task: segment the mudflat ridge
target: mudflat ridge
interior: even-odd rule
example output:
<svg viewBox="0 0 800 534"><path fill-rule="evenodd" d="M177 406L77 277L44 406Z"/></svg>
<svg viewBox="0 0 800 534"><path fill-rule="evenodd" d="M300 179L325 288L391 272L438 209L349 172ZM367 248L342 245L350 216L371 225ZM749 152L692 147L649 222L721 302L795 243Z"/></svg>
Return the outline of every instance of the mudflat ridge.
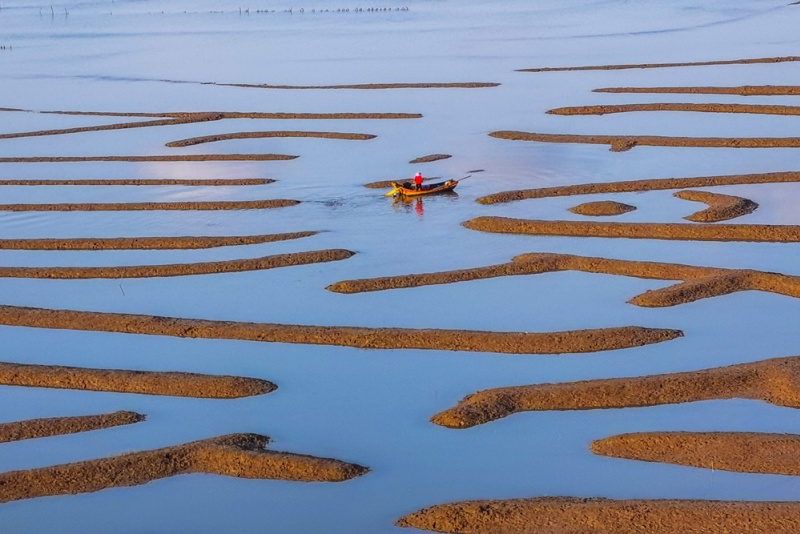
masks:
<svg viewBox="0 0 800 534"><path fill-rule="evenodd" d="M166 179L158 178L136 179L97 179L87 178L85 179L6 179L0 180L0 186L239 186L266 185L274 182L276 180L264 178L250 178L238 179L234 178L184 179Z"/></svg>
<svg viewBox="0 0 800 534"><path fill-rule="evenodd" d="M35 419L9 423L0 424L0 443L69 434L103 429L145 421L145 416L136 412L126 411L118 411L113 413L96 415L60 417Z"/></svg>
<svg viewBox="0 0 800 534"><path fill-rule="evenodd" d="M291 233L237 236L189 236L155 237L107 238L68 238L14 239L0 239L0 250L151 250L174 249L197 249L228 246L236 246L274 242L295 239L312 236L318 233L314 231L304 231Z"/></svg>
<svg viewBox="0 0 800 534"><path fill-rule="evenodd" d="M628 64L586 66L558 67L550 67L519 69L518 72L548 72L571 71L600 70L650 69L657 68L691 67L698 66L710 66L744 64L776 63L800 61L800 56L784 56L780 57L751 58L726 60L717 60L690 62L652 63Z"/></svg>
<svg viewBox="0 0 800 534"><path fill-rule="evenodd" d="M354 133L332 132L294 131L265 131L251 132L242 132L195 137L167 143L166 147L184 147L207 143L222 141L244 139L279 138L311 138L345 140L366 140L373 139L377 136L370 134Z"/></svg>
<svg viewBox="0 0 800 534"><path fill-rule="evenodd" d="M265 209L292 206L300 203L299 201L284 199L267 199L263 200L235 201L201 201L167 202L117 203L71 203L49 204L0 204L0 211L126 211L171 210L175 211L198 210L228 210L251 209Z"/></svg>

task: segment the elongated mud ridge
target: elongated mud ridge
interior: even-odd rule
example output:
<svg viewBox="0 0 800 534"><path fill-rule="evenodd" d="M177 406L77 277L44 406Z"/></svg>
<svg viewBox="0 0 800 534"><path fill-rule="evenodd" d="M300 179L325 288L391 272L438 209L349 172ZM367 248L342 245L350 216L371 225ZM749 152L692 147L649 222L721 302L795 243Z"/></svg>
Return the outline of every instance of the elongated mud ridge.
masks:
<svg viewBox="0 0 800 534"><path fill-rule="evenodd" d="M222 375L209 375L181 372L143 371L87 368L11 363L0 363L0 384L8 386L17 386L143 394L149 395L223 399L239 398L265 394L277 389L275 384L262 379Z"/></svg>
<svg viewBox="0 0 800 534"><path fill-rule="evenodd" d="M343 260L351 257L355 253L342 249L328 249L324 250L283 254L249 259L183 264L101 267L0 267L0 278L80 279L106 279L167 277L230 273L277 268Z"/></svg>
<svg viewBox="0 0 800 534"><path fill-rule="evenodd" d="M718 94L748 96L785 96L800 95L800 86L769 86L749 86L727 87L617 87L601 88L593 90L594 92L615 93L671 94Z"/></svg>
<svg viewBox="0 0 800 534"><path fill-rule="evenodd" d="M708 223L729 220L743 216L753 212L758 208L758 204L748 199L740 197L715 193L699 191L685 191L679 191L674 194L675 197L690 201L703 202L710 206L706 209L685 217L685 219L696 222L703 222Z"/></svg>
<svg viewBox="0 0 800 534"><path fill-rule="evenodd" d="M645 532L656 534L692 533L771 533L790 534L800 530L800 503L789 502L677 500L616 500L597 498L556 497L543 497L527 499L468 501L433 506L401 518L396 525L438 532L467 534L500 533L506 534L555 533L582 534L640 534Z"/></svg>
<svg viewBox="0 0 800 534"><path fill-rule="evenodd" d="M76 179L43 179L39 180L21 179L14 179L0 180L0 186L237 186L266 185L274 182L276 180L261 178L250 178L248 179Z"/></svg>
<svg viewBox="0 0 800 534"><path fill-rule="evenodd" d="M297 131L260 131L258 132L243 132L205 136L185 139L172 142L166 144L167 147L184 147L207 143L230 140L247 139L274 138L312 138L346 140L366 140L373 139L377 136L371 134L355 133L329 132Z"/></svg>
<svg viewBox="0 0 800 534"><path fill-rule="evenodd" d="M615 216L634 211L636 207L623 203L612 201L597 201L584 203L570 208L569 211L578 214L590 216Z"/></svg>
<svg viewBox="0 0 800 534"><path fill-rule="evenodd" d="M726 148L793 148L800 147L800 137L776 138L714 138L676 137L637 135L633 136L560 134L554 134L512 131L499 131L488 134L493 137L508 140L559 143L604 144L610 145L611 151L622 152L638 146L675 147Z"/></svg>
<svg viewBox="0 0 800 534"><path fill-rule="evenodd" d="M106 131L149 127L168 126L200 122L199 118L195 120L188 118L175 118L112 124L56 129L0 134L0 140L4 139L73 134L80 133Z"/></svg>
<svg viewBox="0 0 800 534"><path fill-rule="evenodd" d="M408 162L412 164L427 163L447 159L453 156L446 154L431 154L416 158Z"/></svg>
<svg viewBox="0 0 800 534"><path fill-rule="evenodd" d="M299 201L283 199L265 199L267 200L241 201L202 201L168 202L118 203L75 203L53 204L0 204L0 211L133 211L166 210L174 211L197 210L226 210L265 209L292 206L300 203Z"/></svg>
<svg viewBox="0 0 800 534"><path fill-rule="evenodd" d="M67 156L17 157L0 157L0 163L64 163L87 162L197 162L220 161L282 161L295 159L299 156L279 154L200 154L196 155L159 155L137 156L81 156L77 157Z"/></svg>
<svg viewBox="0 0 800 534"><path fill-rule="evenodd" d="M467 228L487 232L529 235L646 239L701 241L781 242L792 243L800 242L800 226L782 225L747 225L725 224L704 225L677 223L632 223L581 221L556 221L530 220L488 216L472 219L462 224Z"/></svg>
<svg viewBox="0 0 800 534"><path fill-rule="evenodd" d="M457 82L435 83L379 83L357 84L331 85L283 85L206 82L205 85L211 85L233 87L267 89L320 90L352 89L367 90L404 89L417 89L464 88L468 89L497 87L501 83L483 82Z"/></svg>
<svg viewBox="0 0 800 534"><path fill-rule="evenodd" d="M745 59L723 60L692 62L656 63L632 64L587 66L561 67L548 67L540 68L520 69L516 72L549 72L572 71L601 70L647 69L658 68L688 67L701 66L709 66L743 64L779 63L800 61L800 57L796 56L786 56L782 57L754 58Z"/></svg>
<svg viewBox="0 0 800 534"><path fill-rule="evenodd" d="M412 113L312 113L270 112L231 112L221 111L199 112L164 112L160 113L136 112L77 111L51 111L11 110L49 114L88 116L124 117L161 118L168 118L191 122L202 122L229 119L310 120L362 120L375 119L379 120L412 119L421 118L422 114Z"/></svg>
<svg viewBox="0 0 800 534"><path fill-rule="evenodd" d="M563 271L577 271L664 280L682 280L682 283L655 290L648 291L629 300L631 304L646 307L660 307L673 306L747 290L762 291L800 298L800 277L764 271L704 267L676 264L612 259L561 254L539 253L517 255L508 263L475 268L440 272L343 281L327 286L328 290L340 293L356 293L460 282L504 276L512 276Z"/></svg>
<svg viewBox="0 0 800 534"><path fill-rule="evenodd" d="M494 204L521 200L567 196L662 190L719 186L749 184L782 183L791 183L800 182L800 172L791 171L759 174L725 175L721 176L680 178L653 179L599 183L593 183L502 192L478 198L477 202L484 204Z"/></svg>
<svg viewBox="0 0 800 534"><path fill-rule="evenodd" d="M144 421L146 417L139 413L128 411L118 411L113 413L97 415L60 417L36 419L0 424L0 443L70 434L104 429Z"/></svg>
<svg viewBox="0 0 800 534"><path fill-rule="evenodd" d="M0 306L0 325L171 336L186 338L227 339L269 342L343 346L374 349L421 349L501 353L512 354L560 354L622 349L671 340L684 335L678 330L647 328L637 326L547 333L497 332L458 330L292 325L268 323L249 323L128 314L59 310L11 306Z"/></svg>
<svg viewBox="0 0 800 534"><path fill-rule="evenodd" d="M9 239L0 239L0 250L154 250L177 249L198 249L268 243L302 238L317 235L317 231L305 231L288 233L240 236L190 236L156 237L108 238L73 238Z"/></svg>
<svg viewBox="0 0 800 534"><path fill-rule="evenodd" d="M599 379L567 383L551 383L484 390L467 396L454 407L439 413L431 418L432 423L447 427L460 429L482 424L524 411L581 410L641 407L709 400L738 398L760 400L779 406L800 408L800 357L796 356L689 372L626 378Z"/></svg>
<svg viewBox="0 0 800 534"><path fill-rule="evenodd" d="M790 475L795 476L800 475L800 434L776 434L745 432L652 432L619 435L596 441L591 444L592 453L605 456L737 472Z"/></svg>
<svg viewBox="0 0 800 534"><path fill-rule="evenodd" d="M333 459L264 450L270 438L257 434L232 434L160 449L124 454L117 456L23 471L16 471L0 474L0 503L48 496L87 493L110 488L141 485L156 480L189 473L206 473L244 478L298 481L340 482L365 474L369 470L362 466Z"/></svg>
<svg viewBox="0 0 800 534"><path fill-rule="evenodd" d="M800 106L762 105L703 103L643 103L639 104L605 105L567 107L557 108L547 111L548 114L566 115L601 115L618 113L663 111L684 112L731 113L763 114L768 115L800 115Z"/></svg>

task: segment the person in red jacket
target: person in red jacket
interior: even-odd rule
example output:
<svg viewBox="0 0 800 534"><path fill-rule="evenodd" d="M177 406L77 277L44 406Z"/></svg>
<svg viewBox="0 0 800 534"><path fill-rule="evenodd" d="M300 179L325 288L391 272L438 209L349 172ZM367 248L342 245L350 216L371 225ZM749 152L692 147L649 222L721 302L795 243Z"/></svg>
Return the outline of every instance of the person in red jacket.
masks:
<svg viewBox="0 0 800 534"><path fill-rule="evenodd" d="M414 178L414 181L416 188L418 191L422 189L423 178L420 172L417 172Z"/></svg>

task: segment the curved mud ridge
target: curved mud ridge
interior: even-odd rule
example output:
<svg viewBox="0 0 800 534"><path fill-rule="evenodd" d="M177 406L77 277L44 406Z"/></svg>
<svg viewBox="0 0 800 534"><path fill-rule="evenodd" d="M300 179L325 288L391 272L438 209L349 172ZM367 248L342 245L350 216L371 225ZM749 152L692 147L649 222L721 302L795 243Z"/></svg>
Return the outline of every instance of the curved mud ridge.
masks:
<svg viewBox="0 0 800 534"><path fill-rule="evenodd" d="M710 206L706 209L685 217L685 219L695 222L703 222L707 223L716 222L737 218L751 213L758 208L758 204L748 199L740 197L709 192L685 190L676 192L673 196L686 200L706 203Z"/></svg>
<svg viewBox="0 0 800 534"><path fill-rule="evenodd" d="M0 503L48 496L87 493L110 488L141 485L156 480L187 473L206 473L244 478L295 481L339 482L365 474L369 470L359 465L333 459L264 450L270 438L257 434L232 434L176 446L30 470L0 473Z"/></svg>
<svg viewBox="0 0 800 534"><path fill-rule="evenodd" d="M200 154L196 155L160 155L138 156L81 156L77 157L69 156L15 157L0 157L0 163L64 163L87 162L197 162L220 161L282 161L295 159L299 156L279 154Z"/></svg>
<svg viewBox="0 0 800 534"><path fill-rule="evenodd" d="M297 131L261 131L257 132L241 132L197 137L185 139L167 143L166 147L184 147L207 143L230 140L247 139L276 138L312 138L346 140L368 140L373 139L377 136L371 134L355 133L329 132Z"/></svg>
<svg viewBox="0 0 800 534"><path fill-rule="evenodd" d="M21 179L14 179L0 180L0 186L238 186L265 185L275 182L275 180L262 178L236 179L88 179L43 179L39 180Z"/></svg>
<svg viewBox="0 0 800 534"><path fill-rule="evenodd" d="M412 164L427 163L447 159L453 156L446 154L431 154L416 158L408 162Z"/></svg>
<svg viewBox="0 0 800 534"><path fill-rule="evenodd" d="M46 309L0 305L0 325L170 336L188 338L221 339L340 346L375 349L417 349L463 351L515 354L560 354L623 349L671 340L684 335L678 330L647 328L632 326L613 328L546 333L500 332L461 330L387 328L296 325L221 321L127 314Z"/></svg>
<svg viewBox="0 0 800 534"><path fill-rule="evenodd" d="M268 199L264 200L238 201L202 201L168 202L118 203L75 203L53 204L0 204L0 211L127 211L172 210L182 211L189 210L230 210L253 209L265 209L292 206L300 203L300 201L283 199Z"/></svg>
<svg viewBox="0 0 800 534"><path fill-rule="evenodd" d="M462 429L485 423L525 411L577 410L642 407L708 400L737 398L760 400L779 406L800 408L800 357L796 356L689 372L626 378L599 379L566 383L552 383L491 389L478 392L464 398L453 408L443 411L431 418L432 423L451 428Z"/></svg>
<svg viewBox="0 0 800 534"><path fill-rule="evenodd" d="M610 145L610 150L616 152L622 152L638 146L675 147L726 148L795 148L800 147L800 137L776 138L716 138L676 137L637 135L633 136L561 134L554 134L512 131L497 131L488 134L495 138L518 141L529 141L551 143L566 143L603 144Z"/></svg>
<svg viewBox="0 0 800 534"><path fill-rule="evenodd" d="M317 235L317 231L304 231L288 233L241 236L190 236L156 237L108 238L73 238L9 239L0 239L0 250L139 250L198 249L268 243L302 238Z"/></svg>
<svg viewBox="0 0 800 534"><path fill-rule="evenodd" d="M118 411L113 413L96 415L59 417L35 419L9 423L0 424L0 443L70 434L98 430L145 421L146 416L135 412L127 411Z"/></svg>
<svg viewBox="0 0 800 534"><path fill-rule="evenodd" d="M580 204L569 209L570 212L577 214L589 216L616 216L636 210L634 206L614 201L598 201L596 202L589 202Z"/></svg>
<svg viewBox="0 0 800 534"><path fill-rule="evenodd" d="M602 105L565 107L548 110L547 114L566 115L601 115L618 113L663 111L684 112L737 113L780 115L800 115L800 106L760 105L734 104L706 103L642 103L640 104Z"/></svg>
<svg viewBox="0 0 800 534"><path fill-rule="evenodd" d="M91 279L106 278L110 279L164 277L231 273L304 265L308 264L343 260L351 257L355 253L342 249L329 249L325 250L284 254L247 259L200 263L132 266L100 267L0 267L0 278L82 279Z"/></svg>
<svg viewBox="0 0 800 534"><path fill-rule="evenodd" d="M211 85L233 87L267 89L317 90L346 89L371 90L400 89L417 89L464 88L468 89L497 87L501 83L483 82L456 82L434 83L378 83L356 84L332 85L281 85L261 84L227 83L207 82L203 85Z"/></svg>
<svg viewBox="0 0 800 534"><path fill-rule="evenodd" d="M464 222L463 226L470 229L487 232L527 235L647 239L698 241L725 241L778 242L793 243L800 242L800 226L784 225L751 225L719 224L707 225L676 223L629 223L615 222L530 220L501 217L483 216Z"/></svg>
<svg viewBox="0 0 800 534"><path fill-rule="evenodd" d="M225 399L239 398L265 394L277 389L277 385L262 379L222 375L208 375L195 373L84 368L60 366L8 363L0 363L0 385L16 386L143 394L149 395Z"/></svg>
<svg viewBox="0 0 800 534"><path fill-rule="evenodd" d="M782 57L752 58L745 59L723 60L692 62L656 63L630 64L589 66L557 67L552 67L520 69L516 72L549 72L572 71L601 70L647 69L660 68L707 66L746 64L777 63L800 61L800 56L784 56Z"/></svg>
<svg viewBox="0 0 800 534"><path fill-rule="evenodd" d="M795 476L800 475L800 435L745 432L652 432L626 434L595 441L591 444L592 453L611 457L672 464L736 472L774 474Z"/></svg>
<svg viewBox="0 0 800 534"><path fill-rule="evenodd" d="M614 87L594 89L593 92L616 93L672 94L718 94L748 96L785 96L800 95L800 86L769 86L706 87Z"/></svg>
<svg viewBox="0 0 800 534"><path fill-rule="evenodd" d="M574 185L510 191L502 192L478 198L477 202L484 204L494 204L529 199L545 198L578 195L664 190L732 185L775 183L789 183L800 182L800 171L755 174L730 175L703 177L653 179L599 183L578 184Z"/></svg>
<svg viewBox="0 0 800 534"><path fill-rule="evenodd" d="M557 497L542 497L526 499L465 501L433 506L401 518L396 525L438 532L467 534L490 533L516 534L545 533L586 534L640 534L644 532L656 534L693 533L770 533L791 534L800 530L800 503L794 502L677 500L617 500L598 498Z"/></svg>
<svg viewBox="0 0 800 534"><path fill-rule="evenodd" d="M746 290L762 291L800 298L800 277L764 271L693 266L689 265L612 259L561 254L539 253L529 253L516 256L508 263L475 268L440 272L343 281L327 286L328 290L340 293L356 293L460 282L503 276L535 274L568 270L662 280L682 280L682 283L655 290L648 291L629 300L631 304L646 307L661 307L672 306Z"/></svg>
<svg viewBox="0 0 800 534"><path fill-rule="evenodd" d="M94 111L52 111L12 110L48 114L91 116L124 117L169 118L190 122L202 122L229 119L310 120L351 120L386 119L390 120L397 119L412 119L421 118L422 114L414 113L352 113L348 112L318 113L270 112L231 112L221 111L199 112L165 112L161 113L143 112L116 112Z"/></svg>

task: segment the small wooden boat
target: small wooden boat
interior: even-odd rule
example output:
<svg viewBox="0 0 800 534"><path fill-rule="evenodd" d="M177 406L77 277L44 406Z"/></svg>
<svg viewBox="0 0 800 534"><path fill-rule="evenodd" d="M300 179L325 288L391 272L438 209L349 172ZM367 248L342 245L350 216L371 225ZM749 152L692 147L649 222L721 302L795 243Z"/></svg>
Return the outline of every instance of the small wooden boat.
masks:
<svg viewBox="0 0 800 534"><path fill-rule="evenodd" d="M396 182L392 182L393 190L386 194L386 196L395 196L400 195L406 197L411 197L439 193L453 190L458 185L458 181L450 179L443 182L428 184L423 184L420 190L416 189L415 185L409 182L400 183Z"/></svg>

